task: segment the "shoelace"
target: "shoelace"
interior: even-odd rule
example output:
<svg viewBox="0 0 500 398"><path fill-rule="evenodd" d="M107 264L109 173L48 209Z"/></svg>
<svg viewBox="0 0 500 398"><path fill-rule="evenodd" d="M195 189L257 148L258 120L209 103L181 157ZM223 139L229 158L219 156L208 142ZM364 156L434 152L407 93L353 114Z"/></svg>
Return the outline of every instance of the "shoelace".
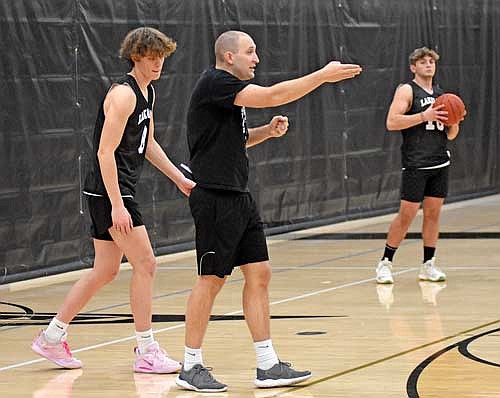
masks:
<svg viewBox="0 0 500 398"><path fill-rule="evenodd" d="M213 367L207 367L201 366L199 373L205 375L207 375L210 379L211 380L215 380L211 373L209 372L213 370Z"/></svg>
<svg viewBox="0 0 500 398"><path fill-rule="evenodd" d="M432 263L428 264L424 264L425 268L429 271L431 272L436 271L437 271L441 272L440 268L437 266L436 266Z"/></svg>
<svg viewBox="0 0 500 398"><path fill-rule="evenodd" d="M439 268L440 267L434 266L430 268L432 272L436 273L436 272L438 273L442 273L441 269Z"/></svg>
<svg viewBox="0 0 500 398"><path fill-rule="evenodd" d="M213 367L209 367L201 366L200 371L203 371L208 372L213 371Z"/></svg>
<svg viewBox="0 0 500 398"><path fill-rule="evenodd" d="M168 355L166 351L157 345L152 349L146 353L152 355L153 359L157 359L163 362L167 362L168 360Z"/></svg>
<svg viewBox="0 0 500 398"><path fill-rule="evenodd" d="M390 275L392 269L392 265L390 264L385 264L387 265L383 265L380 269L380 273L384 275Z"/></svg>

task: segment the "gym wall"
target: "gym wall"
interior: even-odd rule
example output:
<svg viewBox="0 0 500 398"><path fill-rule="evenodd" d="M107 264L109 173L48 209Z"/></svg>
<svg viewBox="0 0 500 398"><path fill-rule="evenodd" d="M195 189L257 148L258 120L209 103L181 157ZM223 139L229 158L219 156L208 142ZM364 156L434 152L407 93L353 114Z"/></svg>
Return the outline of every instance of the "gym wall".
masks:
<svg viewBox="0 0 500 398"><path fill-rule="evenodd" d="M0 4L1 61L0 70L0 284L92 266L93 249L88 235L89 223L81 188L90 156L94 122L99 103L111 83L129 70L118 57L119 45L127 31L142 25L157 27L178 42L177 51L165 61L163 77L156 82L155 135L175 164L188 159L185 118L190 93L200 73L213 62L213 43L218 34L229 29L244 30L253 36L261 62L257 68L256 83L266 85L307 74L333 60L357 63L363 66L363 73L351 81L325 85L298 102L272 109L247 111L250 127L268 122L275 113L290 117L290 129L284 138L270 140L249 150L251 165L251 189L259 205L268 234L395 211L399 202L401 134L385 130L385 117L396 86L412 77L408 67L408 55L415 47L429 46L441 53L436 79L446 91L461 95L469 111L458 138L449 145L452 155L450 201L499 192L499 146L500 2L487 0L244 0L43 0L33 1L3 0ZM146 167L137 192L156 255L193 247L194 229L186 200L173 184L150 165Z"/></svg>

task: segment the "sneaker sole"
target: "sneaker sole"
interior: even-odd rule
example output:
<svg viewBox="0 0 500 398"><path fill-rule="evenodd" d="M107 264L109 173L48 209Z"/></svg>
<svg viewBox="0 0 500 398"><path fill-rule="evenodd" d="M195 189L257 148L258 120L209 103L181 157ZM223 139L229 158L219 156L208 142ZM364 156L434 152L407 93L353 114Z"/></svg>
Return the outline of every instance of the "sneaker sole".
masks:
<svg viewBox="0 0 500 398"><path fill-rule="evenodd" d="M446 279L445 277L436 279L434 280L427 277L426 277L419 275L419 279L420 281L437 282L442 282L446 281Z"/></svg>
<svg viewBox="0 0 500 398"><path fill-rule="evenodd" d="M376 279L376 283L381 284L393 284L394 282L395 281L389 280L382 280Z"/></svg>
<svg viewBox="0 0 500 398"><path fill-rule="evenodd" d="M188 382L177 377L175 381L176 385L180 387L184 389L185 389L198 392L213 393L222 392L227 391L227 386L224 387L219 389L200 389L188 383Z"/></svg>
<svg viewBox="0 0 500 398"><path fill-rule="evenodd" d="M154 370L147 368L138 367L134 367L134 372L137 373L157 374L166 374L179 373L182 367L182 365L178 366L180 367L175 368L167 369L159 371L158 370Z"/></svg>
<svg viewBox="0 0 500 398"><path fill-rule="evenodd" d="M422 278L420 275L418 279L425 282L446 282L446 278L432 279L426 278Z"/></svg>
<svg viewBox="0 0 500 398"><path fill-rule="evenodd" d="M33 344L32 343L31 348L35 353L49 361L63 368L68 369L79 369L83 367L83 364L71 366L58 361L55 359L50 358L44 354L44 352L39 349L37 345Z"/></svg>
<svg viewBox="0 0 500 398"><path fill-rule="evenodd" d="M308 375L299 377L291 379L269 379L263 380L255 379L254 383L257 387L262 388L270 388L275 387L286 386L299 383L308 379L313 375L311 374Z"/></svg>

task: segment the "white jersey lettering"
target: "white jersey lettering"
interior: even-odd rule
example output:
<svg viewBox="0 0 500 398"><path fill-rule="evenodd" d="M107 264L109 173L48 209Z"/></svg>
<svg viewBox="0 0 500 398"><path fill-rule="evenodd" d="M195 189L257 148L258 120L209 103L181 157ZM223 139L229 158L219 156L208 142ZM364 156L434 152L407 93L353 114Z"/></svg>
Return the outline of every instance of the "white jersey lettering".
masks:
<svg viewBox="0 0 500 398"><path fill-rule="evenodd" d="M152 113L151 109L147 108L146 108L139 114L138 125L146 119L150 119L152 114Z"/></svg>
<svg viewBox="0 0 500 398"><path fill-rule="evenodd" d="M433 104L435 102L435 98L433 97L425 97L427 98L423 98L420 100L420 104L422 108L430 104Z"/></svg>

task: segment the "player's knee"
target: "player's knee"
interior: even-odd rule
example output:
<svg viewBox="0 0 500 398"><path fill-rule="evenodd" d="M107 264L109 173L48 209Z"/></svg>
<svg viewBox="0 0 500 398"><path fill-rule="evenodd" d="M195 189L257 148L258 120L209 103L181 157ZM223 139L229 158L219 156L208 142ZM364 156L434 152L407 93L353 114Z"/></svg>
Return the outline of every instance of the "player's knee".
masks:
<svg viewBox="0 0 500 398"><path fill-rule="evenodd" d="M212 275L200 275L198 278L194 288L194 290L201 290L208 293L210 296L215 297L219 292L222 288L225 282L225 278L220 278L216 276Z"/></svg>
<svg viewBox="0 0 500 398"><path fill-rule="evenodd" d="M114 279L118 273L118 269L93 269L92 272L91 276L93 279L94 283L100 286L103 286L109 283L114 280Z"/></svg>
<svg viewBox="0 0 500 398"><path fill-rule="evenodd" d="M272 273L270 267L266 267L268 268L263 268L253 275L253 277L248 279L247 280L246 282L250 285L261 288L267 288L270 282Z"/></svg>
<svg viewBox="0 0 500 398"><path fill-rule="evenodd" d="M399 215L400 223L405 226L409 226L412 222L416 215L417 211L415 211L413 209L409 210L401 211Z"/></svg>
<svg viewBox="0 0 500 398"><path fill-rule="evenodd" d="M270 282L272 273L271 270L271 268L269 267L262 271L259 276L260 278L260 283L267 286Z"/></svg>
<svg viewBox="0 0 500 398"><path fill-rule="evenodd" d="M220 282L213 284L211 289L213 294L213 295L217 295L220 291L222 288L224 284L224 280L222 278L222 282Z"/></svg>
<svg viewBox="0 0 500 398"><path fill-rule="evenodd" d="M118 274L118 269L114 269L107 272L106 273L104 276L105 282L106 284L111 282L115 279Z"/></svg>
<svg viewBox="0 0 500 398"><path fill-rule="evenodd" d="M430 209L428 210L424 210L424 218L426 218L428 220L434 221L438 221L440 216L440 209Z"/></svg>
<svg viewBox="0 0 500 398"><path fill-rule="evenodd" d="M140 272L140 273L152 278L155 274L157 265L156 258L152 255L148 256L146 256L141 259L135 264L133 264L134 270L134 272Z"/></svg>

